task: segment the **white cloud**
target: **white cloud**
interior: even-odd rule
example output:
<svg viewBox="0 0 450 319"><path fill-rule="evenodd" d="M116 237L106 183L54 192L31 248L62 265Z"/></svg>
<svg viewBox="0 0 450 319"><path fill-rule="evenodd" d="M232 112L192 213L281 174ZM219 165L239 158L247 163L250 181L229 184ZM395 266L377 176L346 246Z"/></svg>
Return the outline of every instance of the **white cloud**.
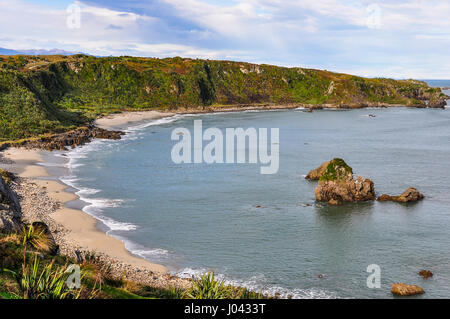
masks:
<svg viewBox="0 0 450 319"><path fill-rule="evenodd" d="M450 72L447 62L447 49L450 39L450 0L377 0L249 0L212 2L208 0L162 0L150 3L137 0L133 1L134 12L127 12L128 4L120 2L118 7L123 9L114 9L114 0L108 8L95 4L96 0L90 0L88 5L83 2L78 2L82 9L81 29L70 29L66 27L67 11L43 6L33 5L23 0L0 0L0 47L19 49L44 49L59 48L72 51L80 51L96 55L182 56L217 59L231 59L294 66L303 66L355 73L360 75L425 78L436 77L450 78ZM367 24L374 11L367 8L380 8L380 25Z"/></svg>
<svg viewBox="0 0 450 319"><path fill-rule="evenodd" d="M141 28L149 28L158 23L158 18L128 12L118 11L86 5L80 2L76 2L81 8L81 24L79 29L71 29L67 27L67 20L69 13L65 10L54 10L50 8L31 4L21 1L0 0L0 30L0 47L6 47L16 49L45 49L58 48L75 51L80 51L96 55L118 55L123 54L149 56L170 56L177 55L193 57L216 58L226 55L231 56L236 56L234 50L215 50L198 48L174 43L161 43L151 44L143 42ZM6 30L14 30L13 34L4 32Z"/></svg>

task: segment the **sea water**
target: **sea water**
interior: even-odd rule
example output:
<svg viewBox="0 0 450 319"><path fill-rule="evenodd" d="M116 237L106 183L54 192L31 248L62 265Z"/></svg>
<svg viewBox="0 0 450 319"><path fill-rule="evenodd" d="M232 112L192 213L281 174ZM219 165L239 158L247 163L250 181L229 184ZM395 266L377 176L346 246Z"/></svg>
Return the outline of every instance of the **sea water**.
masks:
<svg viewBox="0 0 450 319"><path fill-rule="evenodd" d="M386 109L320 110L310 113L302 109L179 116L131 126L121 141L99 140L64 154L69 158L69 173L61 179L76 189L85 205L83 210L99 219L99 227L111 235L122 239L133 254L168 266L173 273L183 276L193 276L211 270L229 282L258 290L301 298L391 298L391 283L398 282L420 285L427 293L417 298L450 298L450 114L447 109L420 109L399 107ZM280 128L280 166L277 175L260 175L259 164L176 164L171 160L171 150L175 142L171 140L172 129L184 127L192 131L194 119L201 119L205 128ZM303 179L308 171L335 157L343 158L353 169L354 173L373 180L377 194L400 194L409 187L417 187L426 198L418 203L365 202L332 207L315 201L314 192L317 183ZM372 290L367 285L367 266L377 264L381 270L381 288ZM416 272L429 268L434 274L433 278L424 281Z"/></svg>

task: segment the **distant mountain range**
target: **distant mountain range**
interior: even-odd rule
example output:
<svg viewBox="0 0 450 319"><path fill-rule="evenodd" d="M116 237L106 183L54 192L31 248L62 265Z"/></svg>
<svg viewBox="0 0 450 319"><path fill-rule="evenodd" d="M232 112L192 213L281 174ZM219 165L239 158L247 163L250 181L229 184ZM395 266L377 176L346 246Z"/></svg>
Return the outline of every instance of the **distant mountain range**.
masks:
<svg viewBox="0 0 450 319"><path fill-rule="evenodd" d="M57 49L53 49L49 50L41 49L19 50L8 49L4 48L0 48L0 55L66 55L85 54L81 52L80 52L64 51L66 50Z"/></svg>

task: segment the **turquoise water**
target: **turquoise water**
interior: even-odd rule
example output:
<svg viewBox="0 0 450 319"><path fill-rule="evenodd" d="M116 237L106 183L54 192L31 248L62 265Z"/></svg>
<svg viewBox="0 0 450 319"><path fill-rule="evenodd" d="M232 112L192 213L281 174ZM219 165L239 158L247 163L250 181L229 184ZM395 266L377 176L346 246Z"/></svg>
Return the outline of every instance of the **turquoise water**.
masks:
<svg viewBox="0 0 450 319"><path fill-rule="evenodd" d="M299 298L331 298L335 297L390 298L390 286L394 281L421 285L427 293L419 298L450 297L450 172L448 164L450 157L450 114L447 109L424 109L390 108L341 111L323 110L310 113L300 110L232 113L171 118L130 128L127 136L121 141L99 140L70 152L70 176L63 178L67 183L79 189L78 194L89 204L84 210L102 220L101 228L122 239L132 253L169 266L174 273L188 276L212 269L230 282L265 291L291 294ZM174 164L171 160L171 131L178 126L192 129L194 119L203 119L203 128L212 127L278 127L280 131L280 168L277 175L259 175L260 164ZM427 198L423 201L412 205L372 202L332 207L314 201L315 183L304 180L307 171L334 157L343 157L353 168L355 173L373 179L377 193L399 194L410 186L417 187ZM368 289L366 267L377 263L381 268L381 289ZM430 269L436 275L426 282L416 274L420 269Z"/></svg>

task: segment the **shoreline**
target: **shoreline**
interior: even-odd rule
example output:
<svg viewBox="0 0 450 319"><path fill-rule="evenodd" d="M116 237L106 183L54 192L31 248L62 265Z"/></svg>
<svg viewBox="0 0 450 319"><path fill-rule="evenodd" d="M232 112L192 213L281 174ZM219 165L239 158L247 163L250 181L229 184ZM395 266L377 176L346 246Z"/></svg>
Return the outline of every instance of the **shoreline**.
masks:
<svg viewBox="0 0 450 319"><path fill-rule="evenodd" d="M57 243L60 247L60 253L76 258L75 251L92 251L101 258L113 265L115 275L119 277L125 274L125 278L162 287L168 286L189 287L190 280L176 277L169 274L169 269L163 265L151 262L144 258L134 255L126 249L125 244L121 240L107 234L97 227L101 221L80 209L67 208L66 203L80 199L78 195L66 190L71 187L63 183L58 175L53 175L43 166L38 164L45 163L44 156L52 152L19 148L10 148L1 152L0 165L3 168L16 174L17 178L13 188L21 198L22 212L22 219L28 222L43 221L48 225Z"/></svg>
<svg viewBox="0 0 450 319"><path fill-rule="evenodd" d="M371 103L350 105L332 104L306 104L302 103L280 104L251 104L229 105L220 105L204 107L197 107L181 108L174 110L153 110L153 109L134 111L126 111L107 115L97 119L92 123L97 127L108 130L113 130L122 129L128 124L150 120L156 120L165 118L169 118L173 116L180 115L213 114L220 113L242 112L249 111L262 111L285 110L302 109L309 110L336 109L347 110L369 108L388 108L395 107L418 108L428 108L424 106L412 105L390 104L377 102Z"/></svg>
<svg viewBox="0 0 450 319"><path fill-rule="evenodd" d="M60 180L60 176L50 174L46 168L38 163L45 163L44 154L49 154L53 152L36 149L10 147L0 151L0 166L19 175L20 183L33 184L50 200L55 207L49 217L57 234L55 238L61 247L61 252L74 258L74 250L94 251L99 253L101 257L115 264L117 276L121 276L125 271L130 280L155 284L159 286L168 286L167 282L172 282L172 286L186 287L190 285L191 280L170 275L168 268L163 265L153 263L142 257L134 255L125 247L125 243L118 239L107 234L98 227L102 221L80 209L69 208L64 204L81 198L72 192L66 190L71 187ZM296 105L282 105L234 107L227 107L200 109L196 110L191 108L174 112L150 110L146 111L115 113L98 119L92 124L105 130L124 129L140 122L147 123L161 119L170 118L177 115L200 114L254 111L286 110L293 109L314 109L319 109L323 107L314 107L295 104ZM338 107L324 107L324 109L353 109ZM21 193L22 198L31 196L27 193ZM388 106L367 106L383 108ZM394 105L398 107L408 107L403 105ZM14 166L12 170L6 166ZM27 219L31 216L23 216Z"/></svg>

